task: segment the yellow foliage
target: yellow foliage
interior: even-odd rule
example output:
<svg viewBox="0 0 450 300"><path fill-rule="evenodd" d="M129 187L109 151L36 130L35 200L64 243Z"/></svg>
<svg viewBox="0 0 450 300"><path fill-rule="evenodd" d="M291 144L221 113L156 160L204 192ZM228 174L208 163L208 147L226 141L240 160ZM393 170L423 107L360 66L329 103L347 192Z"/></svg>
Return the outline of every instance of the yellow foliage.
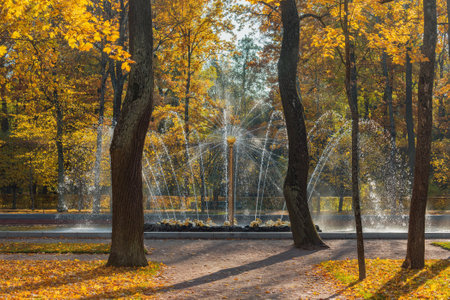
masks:
<svg viewBox="0 0 450 300"><path fill-rule="evenodd" d="M0 282L0 297L28 299L34 298L69 299L93 297L98 298L145 298L150 296L163 286L162 281L156 277L160 271L161 264L151 263L147 267L135 268L124 268L104 267L105 261L82 261L76 260L4 260L0 261L0 271L2 275Z"/></svg>
<svg viewBox="0 0 450 300"><path fill-rule="evenodd" d="M320 268L325 272L324 275L331 278L341 284L343 289L341 293L347 297L354 297L368 299L423 299L427 298L440 299L448 299L450 296L450 291L448 283L450 276L450 262L447 260L427 260L424 270L405 270L400 267L402 261L398 260L380 259L366 259L367 277L362 281L358 282L358 265L356 260L327 261L320 264Z"/></svg>

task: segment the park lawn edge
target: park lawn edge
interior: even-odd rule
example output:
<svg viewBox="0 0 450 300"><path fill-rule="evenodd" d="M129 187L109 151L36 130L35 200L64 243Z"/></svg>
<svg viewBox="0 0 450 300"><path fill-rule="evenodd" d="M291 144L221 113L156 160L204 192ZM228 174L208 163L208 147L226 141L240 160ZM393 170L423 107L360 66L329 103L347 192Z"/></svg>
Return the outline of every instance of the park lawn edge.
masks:
<svg viewBox="0 0 450 300"><path fill-rule="evenodd" d="M450 250L450 241L446 242L433 242L432 245L440 247L447 250Z"/></svg>
<svg viewBox="0 0 450 300"><path fill-rule="evenodd" d="M69 253L76 254L109 254L110 250L110 243L67 243L63 242L51 243L41 243L19 242L5 242L0 244L0 253L7 254L14 254L23 253L30 254L34 253L55 254L65 254ZM145 249L146 254L149 254L149 250Z"/></svg>
<svg viewBox="0 0 450 300"><path fill-rule="evenodd" d="M450 260L446 259L439 260L435 259L431 260L426 260L426 265L424 269L420 270L412 270L400 268L403 260L383 259L375 258L377 259L366 259L366 267L367 277L362 281L358 281L358 267L357 260L349 260L325 261L317 265L320 274L325 278L335 283L339 290L338 294L349 298L382 299L430 298L441 299L450 299L450 289L448 286L448 278L450 278Z"/></svg>

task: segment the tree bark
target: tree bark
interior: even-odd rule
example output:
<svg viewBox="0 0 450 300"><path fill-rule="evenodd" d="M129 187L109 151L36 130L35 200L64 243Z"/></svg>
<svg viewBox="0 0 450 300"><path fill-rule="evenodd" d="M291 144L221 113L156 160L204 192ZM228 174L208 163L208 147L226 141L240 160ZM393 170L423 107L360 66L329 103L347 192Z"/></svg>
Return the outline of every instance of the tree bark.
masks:
<svg viewBox="0 0 450 300"><path fill-rule="evenodd" d="M101 198L100 181L101 166L102 154L102 145L103 137L102 139L104 117L105 97L106 82L108 73L106 67L108 58L106 54L102 51L101 70L101 74L102 76L100 86L98 90L99 98L99 113L97 129L96 152L94 167L94 186L93 209L92 207L93 213L100 213Z"/></svg>
<svg viewBox="0 0 450 300"><path fill-rule="evenodd" d="M134 267L147 265L143 242L143 226L144 222L142 180L142 161L143 149L152 111L153 101L152 95L153 91L153 79L152 56L153 40L152 33L151 0L129 0L129 45L132 58L135 62L132 66L126 95L121 114L115 128L110 151L111 157L113 210L112 241L111 250L107 265L116 266L125 266Z"/></svg>
<svg viewBox="0 0 450 300"><path fill-rule="evenodd" d="M63 112L61 104L58 98L58 92L55 90L53 94L53 100L55 104L56 114L56 122L57 130L56 141L58 161L58 186L57 191L58 197L57 212L65 212L68 210L65 201L65 174L64 159L63 136Z"/></svg>
<svg viewBox="0 0 450 300"><path fill-rule="evenodd" d="M436 130L435 139L441 140L445 137L448 130L446 127L447 112L446 111L446 99L447 99L445 94L441 94L438 98L438 110L437 119L435 123ZM445 60L444 48L441 53L437 62L437 65L439 65L439 79L444 80ZM447 84L450 84L450 76L447 75Z"/></svg>
<svg viewBox="0 0 450 300"><path fill-rule="evenodd" d="M407 250L407 252L403 267L414 269L422 269L424 265L425 239L425 215L428 191L431 144L432 122L432 102L434 81L435 59L436 61L435 53L437 33L436 0L423 0L424 20L424 28L422 54L428 60L420 63L418 91L418 126L413 189L410 210Z"/></svg>
<svg viewBox="0 0 450 300"><path fill-rule="evenodd" d="M111 81L113 88L114 92L113 99L113 115L112 126L115 127L119 118L122 104L122 99L124 84L127 76L123 74L122 67L122 62L109 59L110 69L109 69ZM116 44L122 47L125 47L126 29L127 22L126 21L126 8L123 0L118 1L120 5L119 26L119 38ZM109 13L112 14L112 12L109 7ZM112 16L109 17L112 18Z"/></svg>
<svg viewBox="0 0 450 300"><path fill-rule="evenodd" d="M200 156L200 163L199 167L200 171L200 186L201 192L200 190L201 198L201 211L202 213L205 212L206 208L206 195L207 191L206 190L205 173L202 155L201 153ZM200 146L200 152L202 153L202 149Z"/></svg>
<svg viewBox="0 0 450 300"><path fill-rule="evenodd" d="M359 189L359 117L357 91L357 79L356 58L354 44L350 38L349 19L348 21L349 10L348 6L349 0L344 0L344 16L343 29L345 37L345 67L346 71L345 82L345 86L347 97L351 112L352 120L352 204L354 212L357 238L357 246L359 273L359 280L363 280L366 276L363 235L362 228Z"/></svg>
<svg viewBox="0 0 450 300"><path fill-rule="evenodd" d="M190 30L187 37L189 38L188 45L188 55L187 59L188 63L187 70L187 76L185 88L185 97L184 120L185 142L186 143L185 148L185 166L189 166L190 155L189 154L189 141L190 137L189 120L190 97L191 77L191 65L192 53L190 45ZM185 202L188 203L189 191L189 179L186 175L184 178L184 188Z"/></svg>
<svg viewBox="0 0 450 300"><path fill-rule="evenodd" d="M190 96L191 76L191 64L192 54L191 49L189 44L188 46L188 56L187 61L188 59L187 76L185 90L185 109L184 113L185 131L186 141L188 144L189 140L189 136L190 132L189 127L189 112Z"/></svg>
<svg viewBox="0 0 450 300"><path fill-rule="evenodd" d="M112 69L111 73L111 80L114 92L113 97L113 117L112 124L114 128L117 123L117 121L120 115L121 108L123 91L125 81L125 77L123 74L121 67L122 62L115 62L112 60L110 60L110 63L114 63L116 67L110 68Z"/></svg>
<svg viewBox="0 0 450 300"><path fill-rule="evenodd" d="M3 115L1 122L1 131L5 133L9 131L9 130L8 109L6 100L5 91L5 86L3 83L0 88L0 95L2 103L2 107L1 107Z"/></svg>
<svg viewBox="0 0 450 300"><path fill-rule="evenodd" d="M81 211L84 207L84 195L83 190L84 184L81 178L79 178L78 187L78 210Z"/></svg>
<svg viewBox="0 0 450 300"><path fill-rule="evenodd" d="M35 204L34 187L34 181L33 170L31 160L31 158L30 157L29 164L30 162L29 171L29 191L31 203L31 210L34 211L35 209Z"/></svg>
<svg viewBox="0 0 450 300"><path fill-rule="evenodd" d="M240 107L241 111L240 113L241 116L245 116L247 113L246 93L246 84L247 86L246 77L246 73L248 61L249 52L249 48L246 48L245 51L245 57L243 62L242 71L242 75L241 94L241 103Z"/></svg>
<svg viewBox="0 0 450 300"><path fill-rule="evenodd" d="M411 60L409 54L410 49L407 48L406 58L405 75L405 84L406 82L405 91L405 120L407 129L408 143L408 155L410 171L411 174L414 174L415 145L415 138L413 117L412 106L412 65Z"/></svg>
<svg viewBox="0 0 450 300"><path fill-rule="evenodd" d="M343 210L343 206L344 198L343 194L340 194L339 196L338 211L338 212L342 212Z"/></svg>
<svg viewBox="0 0 450 300"><path fill-rule="evenodd" d="M393 86L391 73L389 68L387 52L383 52L382 59L383 75L385 79L385 86L383 98L388 108L389 130L391 137L392 145L395 149L396 135L395 122L394 118L393 105L393 96L392 98L393 90Z"/></svg>
<svg viewBox="0 0 450 300"><path fill-rule="evenodd" d="M12 209L17 209L17 188L16 184L13 184L12 186L13 194L12 205Z"/></svg>
<svg viewBox="0 0 450 300"><path fill-rule="evenodd" d="M282 44L278 66L278 76L279 86L288 135L289 151L289 157L288 168L283 190L285 199L289 214L294 243L297 248L308 248L327 247L319 236L313 223L308 205L307 196L307 183L309 164L309 159L307 141L307 136L305 124L303 107L296 89L297 65L298 63L300 22L296 5L294 0L283 0L281 3L281 8L283 31Z"/></svg>

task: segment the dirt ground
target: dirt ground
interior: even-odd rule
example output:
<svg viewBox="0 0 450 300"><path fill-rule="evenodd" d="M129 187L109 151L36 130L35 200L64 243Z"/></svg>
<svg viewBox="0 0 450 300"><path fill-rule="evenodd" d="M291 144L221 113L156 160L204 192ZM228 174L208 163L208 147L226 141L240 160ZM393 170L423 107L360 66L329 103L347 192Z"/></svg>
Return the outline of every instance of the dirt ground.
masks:
<svg viewBox="0 0 450 300"><path fill-rule="evenodd" d="M327 299L340 298L338 288L314 272L314 266L324 260L337 260L349 258L356 258L356 240L329 240L325 241L331 248L318 251L300 250L292 247L292 241L288 240L146 240L145 244L152 251L148 258L154 261L163 262L166 266L161 279L166 283L167 288L156 295L157 299ZM366 240L365 247L367 258L383 258L400 259L404 258L406 250L406 240ZM26 254L20 255L0 254L0 259L78 259L82 260L107 259L107 255L62 255ZM426 240L426 259L450 259L450 252L441 248L431 245L432 240ZM26 240L32 242L55 242L50 239ZM85 240L85 242L100 242L103 240ZM80 242L80 240L65 240L69 242Z"/></svg>

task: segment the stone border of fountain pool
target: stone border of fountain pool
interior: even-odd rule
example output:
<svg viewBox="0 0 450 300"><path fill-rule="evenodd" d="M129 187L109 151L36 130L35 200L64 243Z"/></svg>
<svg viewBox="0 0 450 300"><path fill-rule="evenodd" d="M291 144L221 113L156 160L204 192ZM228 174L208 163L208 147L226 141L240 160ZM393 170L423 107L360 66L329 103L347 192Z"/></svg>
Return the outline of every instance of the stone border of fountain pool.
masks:
<svg viewBox="0 0 450 300"><path fill-rule="evenodd" d="M144 239L292 239L292 232L144 232ZM56 238L79 239L111 239L111 232L100 231L82 232L41 231L0 231L0 239L21 238ZM407 239L407 232L367 232L363 234L365 239ZM355 233L349 232L320 232L321 239L356 239ZM425 239L450 239L450 232L430 232L425 234Z"/></svg>

